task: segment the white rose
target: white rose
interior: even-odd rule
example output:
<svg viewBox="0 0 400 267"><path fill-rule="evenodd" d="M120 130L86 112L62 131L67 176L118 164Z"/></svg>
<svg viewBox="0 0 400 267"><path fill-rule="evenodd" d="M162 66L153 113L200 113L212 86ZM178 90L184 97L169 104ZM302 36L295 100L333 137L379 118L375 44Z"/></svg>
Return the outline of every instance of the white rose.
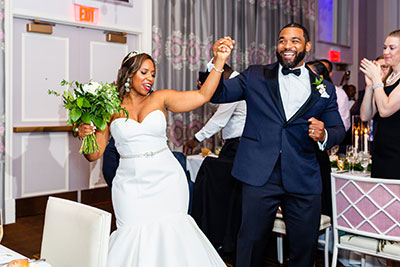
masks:
<svg viewBox="0 0 400 267"><path fill-rule="evenodd" d="M316 87L320 94L324 94L326 91L325 86L322 84L321 84Z"/></svg>
<svg viewBox="0 0 400 267"><path fill-rule="evenodd" d="M90 82L92 83L83 85L83 91L85 92L92 93L90 94L96 95L96 89L100 88L101 85L99 83L95 82Z"/></svg>

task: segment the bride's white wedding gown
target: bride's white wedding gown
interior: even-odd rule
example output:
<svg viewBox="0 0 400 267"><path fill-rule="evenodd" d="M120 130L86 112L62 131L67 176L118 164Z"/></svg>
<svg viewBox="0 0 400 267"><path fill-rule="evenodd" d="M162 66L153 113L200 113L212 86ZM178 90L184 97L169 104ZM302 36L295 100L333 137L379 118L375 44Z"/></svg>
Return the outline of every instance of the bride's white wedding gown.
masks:
<svg viewBox="0 0 400 267"><path fill-rule="evenodd" d="M166 129L166 121L164 113L158 109L148 114L141 123L131 119L119 118L113 121L110 126L111 133L115 140L115 144L121 157L119 166L112 187L112 201L117 223L117 230L113 232L111 236L108 263L108 267L219 267L226 266L213 247L191 217L187 214L189 197L187 178L181 166L167 146Z"/></svg>

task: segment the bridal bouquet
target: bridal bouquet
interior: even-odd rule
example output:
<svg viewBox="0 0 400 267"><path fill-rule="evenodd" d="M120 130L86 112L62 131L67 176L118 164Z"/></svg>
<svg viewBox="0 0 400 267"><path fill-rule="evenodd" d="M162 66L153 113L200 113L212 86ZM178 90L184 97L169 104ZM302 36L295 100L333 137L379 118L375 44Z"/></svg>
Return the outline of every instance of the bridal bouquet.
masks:
<svg viewBox="0 0 400 267"><path fill-rule="evenodd" d="M66 125L72 125L76 130L80 123L84 123L94 125L97 129L104 130L107 124L110 120L113 114L122 112L128 117L129 115L125 108L121 107L115 85L111 83L91 82L84 84L77 82L70 82L63 80L60 85L68 88L62 93L62 95L53 90L49 90L47 93L62 97L65 109L69 111L69 117ZM94 133L84 137L80 152L83 154L91 154L99 151L99 146L94 134Z"/></svg>

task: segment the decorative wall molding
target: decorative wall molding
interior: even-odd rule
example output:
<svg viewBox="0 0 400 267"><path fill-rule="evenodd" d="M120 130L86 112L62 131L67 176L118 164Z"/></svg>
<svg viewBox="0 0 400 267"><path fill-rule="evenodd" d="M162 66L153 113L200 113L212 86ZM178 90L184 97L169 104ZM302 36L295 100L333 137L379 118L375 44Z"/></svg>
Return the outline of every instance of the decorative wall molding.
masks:
<svg viewBox="0 0 400 267"><path fill-rule="evenodd" d="M57 41L58 43L64 44L64 51L60 51L55 55L42 55L44 57L48 56L52 57L56 56L59 60L59 61L64 60L65 65L64 67L65 73L62 75L63 79L69 80L69 59L70 57L69 38L61 37L54 36L35 33L22 33L21 38L21 65L21 93L21 122L31 122L50 121L52 122L67 121L67 116L61 117L60 116L54 117L50 116L36 117L32 117L30 113L26 111L27 105L31 104L31 100L27 95L27 91L32 91L32 88L26 88L26 79L28 74L32 73L35 75L32 71L27 69L26 54L27 47L33 46L28 42L32 41L36 41L41 39L49 45L51 45L51 42L56 42L56 43L53 43L52 47L56 46ZM44 114L58 114L58 110L54 112L51 112L55 110L46 110ZM42 88L43 92L41 93L47 94L47 88ZM54 68L54 66L45 66L50 68ZM43 51L45 53L49 51ZM42 76L37 78L43 78ZM40 57L41 55L36 55ZM33 86L35 85L29 84Z"/></svg>
<svg viewBox="0 0 400 267"><path fill-rule="evenodd" d="M50 140L61 139L61 146L63 143L64 153L64 158L58 160L62 160L65 163L63 167L64 171L64 186L62 187L49 190L30 192L28 188L26 188L28 165L27 167L26 155L27 151L25 149L28 145L29 141L35 140L43 140L43 135L25 135L21 137L21 197L28 197L41 195L45 195L63 192L67 192L69 188L69 140L68 133L52 133L47 135ZM44 160L43 163L47 169L53 167L48 165L50 164ZM35 151L32 153L40 153L40 151ZM63 149L58 145L57 145L58 149ZM43 181L45 181L44 179L49 177L43 177ZM39 179L42 177L35 177ZM41 167L40 165L35 167Z"/></svg>

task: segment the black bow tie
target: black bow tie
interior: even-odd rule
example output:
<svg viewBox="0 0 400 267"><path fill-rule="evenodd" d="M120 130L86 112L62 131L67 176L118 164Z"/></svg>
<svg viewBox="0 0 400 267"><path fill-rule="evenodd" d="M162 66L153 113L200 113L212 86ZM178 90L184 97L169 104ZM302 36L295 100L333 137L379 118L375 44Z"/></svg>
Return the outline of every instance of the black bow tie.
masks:
<svg viewBox="0 0 400 267"><path fill-rule="evenodd" d="M282 71L283 75L287 75L291 73L295 74L296 76L300 76L301 73L301 69L297 68L298 69L291 69L284 67L283 66Z"/></svg>

